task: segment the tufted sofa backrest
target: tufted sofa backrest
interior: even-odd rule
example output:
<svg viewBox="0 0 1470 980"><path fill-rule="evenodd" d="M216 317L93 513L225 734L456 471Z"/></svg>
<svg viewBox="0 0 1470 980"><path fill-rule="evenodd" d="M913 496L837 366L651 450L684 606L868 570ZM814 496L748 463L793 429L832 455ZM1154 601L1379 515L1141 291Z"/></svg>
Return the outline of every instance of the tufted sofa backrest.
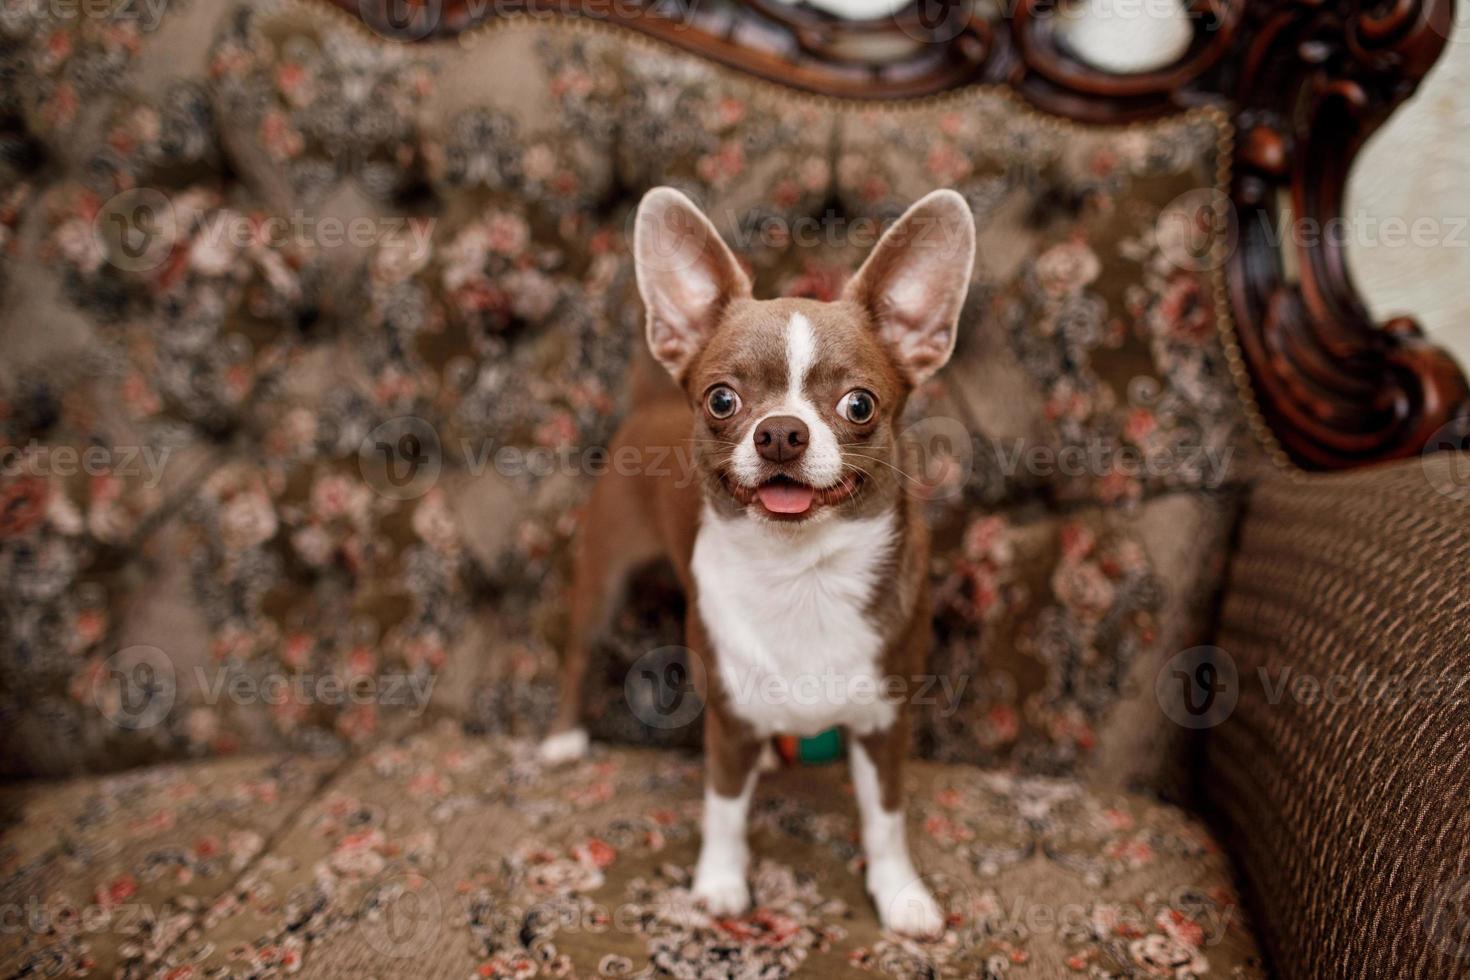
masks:
<svg viewBox="0 0 1470 980"><path fill-rule="evenodd" d="M955 362L914 400L912 431L930 451L923 488L936 526L934 675L951 687L923 716L918 745L927 755L1165 787L1179 764L1179 728L1159 715L1150 687L1164 658L1208 636L1209 606L1232 517L1232 493L1257 466L1213 226L1228 178L1229 123L1205 108L1130 127L1084 127L1044 115L995 87L882 105L801 96L612 28L530 19L412 47L387 40L320 2L187 0L154 25L80 21L7 25L5 64L46 80L13 106L55 165L26 184L16 214L16 289L67 330L9 360L7 441L81 445L127 439L189 460L144 493L61 479L26 485L52 502L0 547L10 575L52 560L57 586L38 598L1 600L11 661L1 708L22 733L6 767L41 772L123 764L153 755L290 745L339 752L413 719L424 704L221 702L219 677L432 678L432 706L492 729L533 732L547 720L564 621L567 554L590 479L586 449L606 445L624 407L643 322L628 258L629 217L644 190L669 183L696 198L753 272L759 294L833 298L888 220L932 187L956 187L973 206L981 244ZM678 638L678 598L653 571L619 618L594 706L603 735L684 742L697 734L650 729L622 682L629 662ZM168 243L131 262L96 227L145 191L165 201ZM177 681L168 711L143 726L118 725L114 699L148 648ZM433 478L396 485L373 460L407 436L432 449ZM65 637L34 622L37 601L57 620L96 623ZM220 229L257 229L237 242Z"/></svg>

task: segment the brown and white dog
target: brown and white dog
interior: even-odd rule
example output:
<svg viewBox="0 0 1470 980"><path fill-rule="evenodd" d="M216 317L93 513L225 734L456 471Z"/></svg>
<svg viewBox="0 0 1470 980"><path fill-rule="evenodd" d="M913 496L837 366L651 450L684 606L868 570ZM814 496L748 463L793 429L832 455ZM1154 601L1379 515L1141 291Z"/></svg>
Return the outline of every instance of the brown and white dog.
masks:
<svg viewBox="0 0 1470 980"><path fill-rule="evenodd" d="M557 762L585 753L581 692L591 647L607 624L629 573L660 556L672 562L687 596L686 644L705 669L707 786L694 893L713 914L738 914L748 907L746 821L763 746L773 734L813 735L835 726L846 727L866 860L866 883L885 928L916 936L941 932L944 917L912 865L905 837L900 770L911 733L907 704L885 680L917 676L926 658L930 615L926 585L928 537L916 496L905 491L897 427L909 392L948 362L976 250L973 217L962 196L938 190L916 203L885 233L837 302L753 299L748 278L713 226L684 195L665 187L645 195L636 217L634 245L637 280L646 308L648 347L678 385L634 407L609 450L624 459L629 447L648 458L693 445L695 481L620 467L603 473L593 491L575 561L570 638L564 657L561 705L542 757ZM803 680L821 697L794 697Z"/></svg>

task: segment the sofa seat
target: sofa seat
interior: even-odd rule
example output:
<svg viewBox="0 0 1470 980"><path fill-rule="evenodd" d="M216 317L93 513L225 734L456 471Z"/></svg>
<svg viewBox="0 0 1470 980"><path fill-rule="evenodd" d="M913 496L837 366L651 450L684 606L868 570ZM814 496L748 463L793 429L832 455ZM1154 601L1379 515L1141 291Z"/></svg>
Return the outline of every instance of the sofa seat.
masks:
<svg viewBox="0 0 1470 980"><path fill-rule="evenodd" d="M845 975L1004 977L1250 977L1265 976L1224 855L1205 828L1182 810L1136 795L1093 792L1073 782L916 761L908 774L911 834L920 870L951 916L943 939L918 943L883 932L862 889L851 788L843 765L783 769L762 779L752 811L754 911L739 919L711 919L688 900L689 870L696 857L702 782L698 757L673 751L596 745L588 759L565 768L543 769L530 740L466 734L458 723L441 721L345 762L296 758L227 759L165 766L62 784L17 784L3 795L5 894L39 896L4 929L0 969L6 976L260 977L295 973L324 977L732 976Z"/></svg>
<svg viewBox="0 0 1470 980"><path fill-rule="evenodd" d="M141 768L114 775L55 782L9 783L0 792L0 868L5 920L0 932L0 975L8 977L141 976L249 870L268 857L274 840L319 793L323 782L342 762L304 757L262 756Z"/></svg>

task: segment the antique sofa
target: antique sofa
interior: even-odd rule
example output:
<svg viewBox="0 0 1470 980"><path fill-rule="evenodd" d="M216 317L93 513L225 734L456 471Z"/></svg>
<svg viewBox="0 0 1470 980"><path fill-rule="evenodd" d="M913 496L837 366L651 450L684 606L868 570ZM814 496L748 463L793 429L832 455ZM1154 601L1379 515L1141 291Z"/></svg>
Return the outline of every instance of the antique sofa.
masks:
<svg viewBox="0 0 1470 980"><path fill-rule="evenodd" d="M0 774L0 970L7 976L465 976L1450 977L1470 971L1467 737L1470 390L1460 367L1404 318L1376 324L1352 289L1340 246L1280 235L1287 220L1336 218L1353 154L1432 65L1446 41L1451 0L1188 3L1194 40L1172 65L1110 76L1068 53L1055 4L948 4L852 23L772 3L177 0L108 6L7 4L0 13L0 310ZM980 251L955 362L914 400L911 433L927 454L919 483L936 528L933 693L919 709L909 799L917 861L950 915L944 939L925 944L881 932L859 884L853 808L843 766L790 764L763 780L753 811L755 912L713 920L688 903L700 794L697 723L661 724L629 666L678 646L680 600L663 570L648 569L620 612L590 692L596 746L585 762L547 770L534 751L552 709L568 550L592 467L624 407L643 322L628 260L628 218L642 191L663 183L684 189L705 207L766 293L832 297L883 223L933 186L955 187L973 204Z"/></svg>

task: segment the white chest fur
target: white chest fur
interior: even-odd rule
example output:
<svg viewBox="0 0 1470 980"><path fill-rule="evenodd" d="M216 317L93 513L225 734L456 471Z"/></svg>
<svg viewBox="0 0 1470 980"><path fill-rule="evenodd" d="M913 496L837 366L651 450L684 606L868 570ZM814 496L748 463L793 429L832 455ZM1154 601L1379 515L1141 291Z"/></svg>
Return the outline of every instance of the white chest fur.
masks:
<svg viewBox="0 0 1470 980"><path fill-rule="evenodd" d="M880 584L877 578L896 544L894 514L854 521L829 521L815 527L789 530L741 519L721 519L706 507L693 551L692 570L697 584L699 611L715 654L719 676L732 710L763 736L778 733L807 736L841 724L861 733L887 728L894 721L895 707L886 697L881 659L883 640L866 613Z"/></svg>

